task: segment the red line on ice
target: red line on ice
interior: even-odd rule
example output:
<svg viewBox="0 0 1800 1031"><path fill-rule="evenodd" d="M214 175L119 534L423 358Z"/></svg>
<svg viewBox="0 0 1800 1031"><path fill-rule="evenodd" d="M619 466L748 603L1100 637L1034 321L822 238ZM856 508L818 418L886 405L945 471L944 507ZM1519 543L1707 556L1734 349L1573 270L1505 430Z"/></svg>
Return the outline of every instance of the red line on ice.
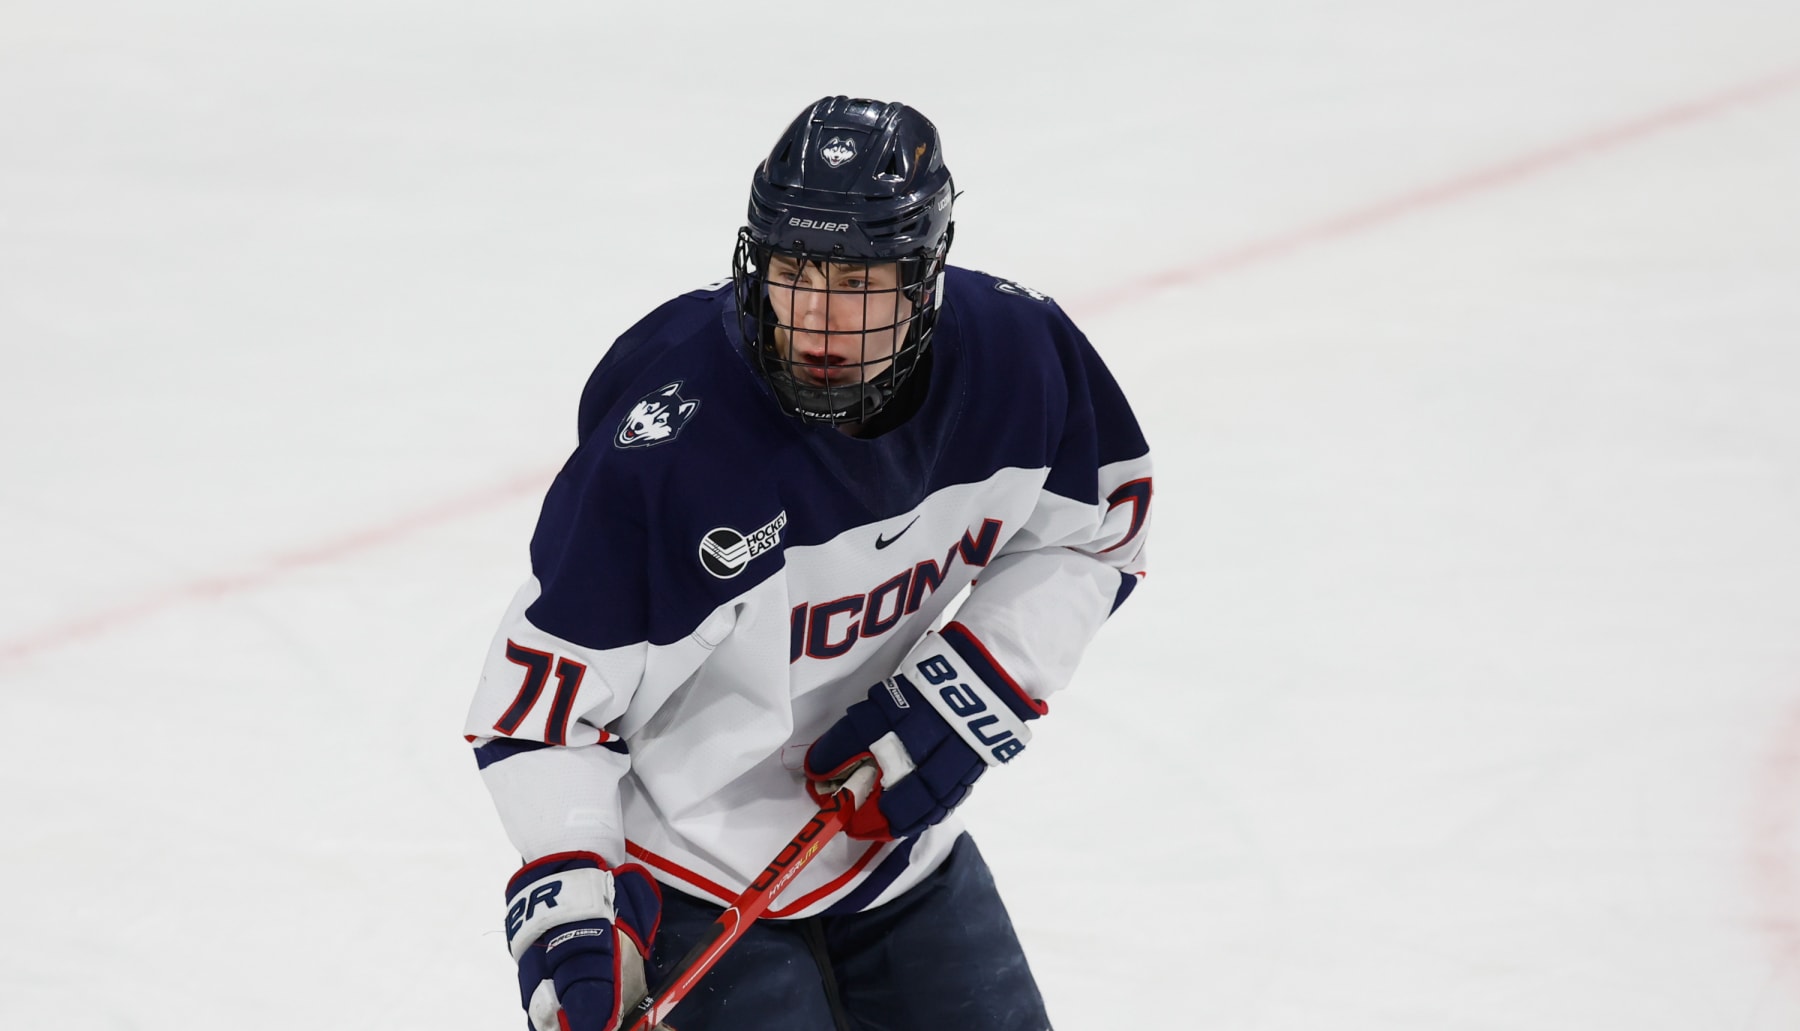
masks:
<svg viewBox="0 0 1800 1031"><path fill-rule="evenodd" d="M1248 243L1113 290L1077 300L1070 306L1086 316L1133 304L1166 289L1195 285L1224 274L1278 259L1304 247L1365 231L1432 207L1501 188L1538 172L1630 144L1660 131L1703 120L1800 85L1800 68L1793 68L1705 97L1673 106L1353 210L1292 231ZM20 659L99 634L187 602L209 600L262 586L292 571L336 561L405 537L415 531L495 507L543 487L550 474L534 471L371 527L267 559L250 571L195 580L55 624L0 644L0 663Z"/></svg>
<svg viewBox="0 0 1800 1031"><path fill-rule="evenodd" d="M263 586L294 571L331 563L409 536L417 531L453 521L499 505L544 486L551 478L552 470L541 470L512 478L405 515L308 546L271 556L249 570L206 577L153 592L114 606L48 626L0 645L0 664L98 635L187 602L210 600Z"/></svg>
<svg viewBox="0 0 1800 1031"><path fill-rule="evenodd" d="M1631 144L1661 131L1711 118L1728 110L1771 97L1800 84L1799 66L1698 99L1674 105L1608 128L1601 129L1420 188L1414 189L1279 235L1252 242L1071 303L1080 313L1096 313L1130 304L1167 289L1198 284L1225 274L1286 256L1305 247L1368 230L1426 209L1505 187L1539 172Z"/></svg>

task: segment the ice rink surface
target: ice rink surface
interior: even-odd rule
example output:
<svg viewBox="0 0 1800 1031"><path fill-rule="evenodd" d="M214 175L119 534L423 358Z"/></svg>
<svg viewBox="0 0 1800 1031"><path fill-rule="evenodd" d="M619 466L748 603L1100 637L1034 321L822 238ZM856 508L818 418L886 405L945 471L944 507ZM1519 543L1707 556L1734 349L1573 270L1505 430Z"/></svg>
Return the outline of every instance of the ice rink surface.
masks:
<svg viewBox="0 0 1800 1031"><path fill-rule="evenodd" d="M725 275L752 165L805 103L835 91L906 100L936 119L963 194L953 260L1048 291L1078 318L1134 399L1159 457L1151 578L1101 636L1025 761L987 779L968 808L1062 1031L1132 1027L1296 1031L1767 1031L1800 1027L1800 11L1792 0L989 3L833 6L531 4L11 0L0 12L0 889L0 1028L482 1031L521 1026L499 928L501 884L516 865L459 734L481 653L524 568L538 493L570 447L579 386L609 340L660 300Z"/></svg>

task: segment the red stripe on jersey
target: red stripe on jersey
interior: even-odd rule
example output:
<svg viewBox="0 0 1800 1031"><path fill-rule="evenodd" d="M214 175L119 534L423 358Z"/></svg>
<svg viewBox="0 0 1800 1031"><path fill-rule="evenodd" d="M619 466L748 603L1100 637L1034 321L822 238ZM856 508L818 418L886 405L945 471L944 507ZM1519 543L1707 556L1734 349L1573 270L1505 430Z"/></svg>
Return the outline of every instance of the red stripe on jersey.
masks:
<svg viewBox="0 0 1800 1031"><path fill-rule="evenodd" d="M722 907L731 905L739 894L664 857L658 855L633 842L627 841L626 846L628 854L666 874L699 889L717 900ZM840 890L865 869L885 843L878 842L871 844L849 869L825 885L779 909L770 908L764 918L783 918L805 909L819 900Z"/></svg>
<svg viewBox="0 0 1800 1031"><path fill-rule="evenodd" d="M730 906L737 894L709 879L645 849L634 842L626 841L627 853L662 872L701 890L717 899L722 906Z"/></svg>
<svg viewBox="0 0 1800 1031"><path fill-rule="evenodd" d="M796 900L790 905L777 909L771 909L765 916L772 918L783 918L803 910L817 901L842 889L865 868L882 848L885 842L877 842L869 845L861 857L844 873L827 884Z"/></svg>
<svg viewBox="0 0 1800 1031"><path fill-rule="evenodd" d="M1124 483L1108 495L1108 511L1128 502L1133 506L1128 531L1123 539L1099 553L1104 554L1122 547L1138 536L1143 527L1153 495L1153 478L1145 477Z"/></svg>

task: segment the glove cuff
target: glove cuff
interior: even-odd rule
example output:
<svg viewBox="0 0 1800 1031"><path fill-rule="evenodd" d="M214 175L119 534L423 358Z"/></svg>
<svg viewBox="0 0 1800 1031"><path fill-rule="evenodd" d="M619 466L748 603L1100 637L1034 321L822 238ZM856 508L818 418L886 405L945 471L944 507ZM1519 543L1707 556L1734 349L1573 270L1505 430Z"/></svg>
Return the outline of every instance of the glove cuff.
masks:
<svg viewBox="0 0 1800 1031"><path fill-rule="evenodd" d="M983 643L963 624L953 621L944 626L940 632L942 640L951 646L977 676L996 693L1012 712L1022 720L1031 720L1048 713L1048 704L1029 695L994 658Z"/></svg>
<svg viewBox="0 0 1800 1031"><path fill-rule="evenodd" d="M613 871L597 853L568 852L554 854L526 864L508 881L505 925L509 950L516 961L550 930L582 921L606 920L631 937L642 953L647 955L660 921L660 888L641 866L629 863Z"/></svg>
<svg viewBox="0 0 1800 1031"><path fill-rule="evenodd" d="M1005 764L1022 752L1032 735L1025 723L1047 711L1047 706L1026 695L961 624L949 623L940 634L928 635L902 664L902 673L911 680L925 700L988 767Z"/></svg>
<svg viewBox="0 0 1800 1031"><path fill-rule="evenodd" d="M564 853L526 865L509 882L505 924L509 950L516 961L547 932L559 926L592 920L616 921L614 878L597 855Z"/></svg>

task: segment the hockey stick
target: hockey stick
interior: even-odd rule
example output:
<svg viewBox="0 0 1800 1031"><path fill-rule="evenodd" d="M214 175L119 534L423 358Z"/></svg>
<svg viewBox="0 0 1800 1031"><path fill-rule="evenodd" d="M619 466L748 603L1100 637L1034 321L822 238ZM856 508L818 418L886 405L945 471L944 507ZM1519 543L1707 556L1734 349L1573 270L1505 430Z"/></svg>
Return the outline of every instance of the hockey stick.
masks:
<svg viewBox="0 0 1800 1031"><path fill-rule="evenodd" d="M695 945L673 969L661 990L646 995L628 1014L628 1031L652 1031L717 963L816 855L822 846L845 827L854 808L868 798L878 775L878 767L867 761L855 769L805 826L791 839L742 894L737 897L712 926L712 934Z"/></svg>

